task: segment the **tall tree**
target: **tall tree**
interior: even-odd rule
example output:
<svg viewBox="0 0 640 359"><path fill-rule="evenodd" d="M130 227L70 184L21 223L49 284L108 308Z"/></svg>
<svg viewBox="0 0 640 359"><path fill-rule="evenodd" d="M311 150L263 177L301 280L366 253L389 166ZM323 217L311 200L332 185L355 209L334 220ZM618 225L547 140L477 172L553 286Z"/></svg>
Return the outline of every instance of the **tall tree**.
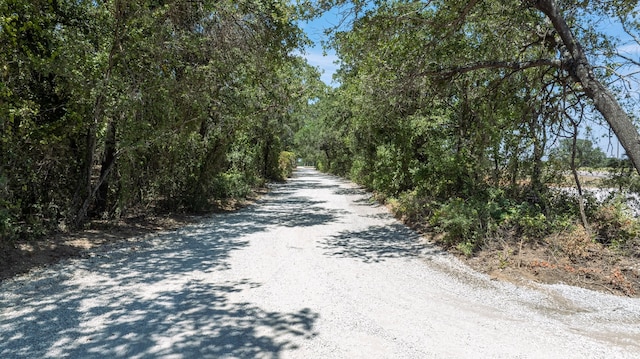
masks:
<svg viewBox="0 0 640 359"><path fill-rule="evenodd" d="M628 156L636 169L640 174L640 136L637 128L630 117L616 98L595 74L594 67L587 57L582 45L575 36L556 1L551 0L528 1L547 16L561 40L561 44L559 48L562 57L559 65L570 74L573 79L581 85L583 91L593 102L595 107L604 117L620 141ZM619 14L635 2L623 1L619 3L623 8L616 10Z"/></svg>
<svg viewBox="0 0 640 359"><path fill-rule="evenodd" d="M450 56L445 62L428 64L421 74L428 77L451 78L467 73L490 70L499 75L508 76L514 72L534 68L544 69L548 72L555 71L558 84L564 84L565 89L586 96L615 133L638 172L640 172L640 138L637 128L617 97L604 84L606 80L595 68L593 55L613 57L612 41L602 34L588 28L585 23L596 18L619 19L626 29L637 27L637 22L632 20L637 2L633 1L600 2L578 1L557 2L553 0L466 1L436 0L418 2L412 1L376 1L372 3L363 1L328 0L323 2L324 8L339 5L351 4L352 16L366 18L366 13L392 6L403 6L407 11L395 19L380 16L377 21L403 23L414 21L422 27L432 29L432 36L424 39L421 50L424 54L447 50ZM473 52L456 50L457 42L472 32L480 42ZM495 24L484 31L481 24ZM535 52L529 51L537 48L551 51ZM501 47L501 51L482 51Z"/></svg>
<svg viewBox="0 0 640 359"><path fill-rule="evenodd" d="M307 41L295 22L305 11L287 1L271 0L213 1L209 0L111 0L98 2L89 0L6 0L0 2L0 137L0 211L1 233L29 234L72 225L80 226L93 215L116 216L125 214L132 208L184 209L195 210L206 208L212 199L246 194L248 188L276 174L278 152L292 142L292 128L298 127L292 112L307 101L309 89L304 82L317 75L307 71L300 57L291 55Z"/></svg>

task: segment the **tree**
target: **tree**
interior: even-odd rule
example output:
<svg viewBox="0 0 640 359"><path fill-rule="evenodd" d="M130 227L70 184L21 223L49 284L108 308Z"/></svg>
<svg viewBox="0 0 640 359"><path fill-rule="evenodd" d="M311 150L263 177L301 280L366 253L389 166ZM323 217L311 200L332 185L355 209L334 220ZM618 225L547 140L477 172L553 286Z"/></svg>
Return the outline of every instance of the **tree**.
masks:
<svg viewBox="0 0 640 359"><path fill-rule="evenodd" d="M629 8L631 1L608 2L568 1L557 4L553 1L498 0L470 1L436 0L424 1L360 1L330 0L323 2L324 8L341 4L348 15L349 25L331 30L331 44L340 58L341 66L337 75L341 85L332 96L321 97L313 106L322 110L309 116L300 138L314 138L313 157L319 159L324 170L351 176L354 180L383 195L396 198L403 214L414 212L429 217L429 223L461 237L448 243L462 243L466 251L498 234L525 234L532 237L543 236L561 222L581 218L585 228L589 227L583 201L574 206L549 194L549 185L559 172L546 160L551 145L568 136L576 142L562 171L570 168L575 175L583 151L588 164L597 164L600 154L591 143L577 141L577 128L598 111L612 126L620 126L625 133L637 133L629 117L618 112L624 104L602 84L615 79L615 40L595 30L592 22L633 13ZM640 27L628 17L624 22L627 29ZM626 136L615 129L617 136Z"/></svg>
<svg viewBox="0 0 640 359"><path fill-rule="evenodd" d="M554 0L535 0L533 5L548 17L567 51L563 51L560 66L569 72L570 76L581 85L584 92L593 102L596 109L601 113L616 135L636 170L640 174L640 136L631 118L622 107L617 99L595 74L594 68L588 59L581 43L577 40L563 16L559 7ZM617 10L618 14L629 11L629 6L634 3L622 1L622 9Z"/></svg>
<svg viewBox="0 0 640 359"><path fill-rule="evenodd" d="M354 22L352 30L334 33L334 44L342 60L340 96L351 100L341 101L347 108L340 111L350 113L345 135L353 152L354 164L350 172L356 179L381 191L396 194L419 186L436 197L446 198L452 195L477 192L487 178L492 178L495 183L501 183L506 171L513 173L509 177L515 185L521 172L538 173L533 177L540 178L545 132L537 129L551 121L542 121L544 109L539 103L553 92L546 85L552 78L550 74L535 68L512 72L478 70L457 75L431 72L435 66L455 67L459 62L488 57L520 51L521 44L529 40L526 34L511 37L511 43L495 43L488 40L504 29L501 20L478 14L473 19L477 22L465 32L442 39L444 26L450 19L441 19L438 12L418 2L395 2L383 4L363 14ZM529 152L533 140L536 166L530 166L523 156ZM498 14L505 5L495 1L484 12ZM551 51L545 47L531 47L529 56L537 56Z"/></svg>
<svg viewBox="0 0 640 359"><path fill-rule="evenodd" d="M604 84L606 74L614 71L598 72L592 63L595 53L610 59L614 56L613 41L589 28L586 22L598 17L620 19L626 29L638 27L638 22L633 20L637 1L600 2L570 1L559 4L554 0L467 1L435 0L423 2L404 2L375 1L375 5L362 1L329 0L322 3L326 7L350 3L356 18L391 6L402 7L407 10L399 18L379 17L377 21L396 24L413 22L420 27L432 29L431 36L424 38L422 44L422 54L444 51L451 56L444 61L425 64L421 72L412 74L443 79L451 79L470 72L491 71L503 77L533 68L539 68L548 75L554 72L555 82L566 92L574 92L578 98L588 98L598 112L600 112L620 141L636 169L640 174L640 137L632 119L615 96ZM476 35L477 45L472 52L458 50L456 44L470 34ZM487 24L487 32L481 27Z"/></svg>
<svg viewBox="0 0 640 359"><path fill-rule="evenodd" d="M279 152L291 146L298 123L294 113L311 97L311 83L319 77L294 52L307 42L296 21L305 12L287 1L271 0L216 1L208 0L111 0L98 2L89 0L8 0L0 2L0 154L0 234L35 235L60 227L81 226L92 217L118 217L133 209L182 210L200 210L208 208L212 200L247 194L250 187L277 175Z"/></svg>
<svg viewBox="0 0 640 359"><path fill-rule="evenodd" d="M592 141L585 139L577 139L575 146L576 167L585 167L598 168L606 165L607 161L606 154L599 148L593 145ZM549 157L557 160L563 163L568 167L569 166L574 148L573 139L562 139L557 147L550 151Z"/></svg>

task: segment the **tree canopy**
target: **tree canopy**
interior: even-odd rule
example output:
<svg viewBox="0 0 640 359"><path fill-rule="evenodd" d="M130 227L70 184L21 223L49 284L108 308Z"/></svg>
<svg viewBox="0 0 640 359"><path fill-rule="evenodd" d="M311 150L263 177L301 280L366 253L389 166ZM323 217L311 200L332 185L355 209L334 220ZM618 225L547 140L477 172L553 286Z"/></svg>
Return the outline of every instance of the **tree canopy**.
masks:
<svg viewBox="0 0 640 359"><path fill-rule="evenodd" d="M404 199L405 207L428 215L431 221L471 245L508 221L524 233L533 228L543 234L566 215L574 207L558 204L548 190L566 169L546 161L556 148L573 150L589 143L575 140L581 127L604 123L618 137L636 171L640 166L640 146L631 93L637 86L633 74L640 63L618 50L622 40L600 30L606 22L615 22L634 42L640 40L637 1L472 0L302 1L260 0L104 0L1 0L0 5L0 205L0 234L4 237L31 236L58 228L81 227L89 218L113 218L137 211L198 211L207 209L214 200L246 195L252 187L269 180L283 180L296 154L323 170L347 176L389 198ZM310 66L300 54L309 43L299 23L336 7L343 7L348 25L328 30L328 46L334 47L340 60L336 89L320 83L318 70Z"/></svg>
<svg viewBox="0 0 640 359"><path fill-rule="evenodd" d="M263 0L224 1L192 0L78 1L56 0L2 0L0 4L0 132L0 234L4 237L35 234L60 227L80 226L89 217L120 216L136 208L156 208L160 210L200 210L206 208L210 200L246 194L250 187L266 179L281 179L278 162L280 152L291 148L298 121L294 113L307 102L318 75L294 50L302 48L309 41L296 23L303 11L287 1Z"/></svg>
<svg viewBox="0 0 640 359"><path fill-rule="evenodd" d="M351 25L332 29L330 43L336 50L341 66L336 76L340 84L309 109L312 118L302 128L307 140L298 139L299 143L316 143L315 159L323 169L350 177L389 198L400 200L399 211L407 217L421 212L435 226L441 228L465 248L471 248L507 226L519 233L541 236L572 216L578 217L578 203L569 209L548 191L572 166L546 160L559 147L565 152L577 146L577 152L584 152L591 143L586 140L572 141L583 128L591 126L609 126L620 140L637 172L640 156L640 143L633 113L637 108L627 101L637 83L630 68L637 69L637 63L618 51L621 39L601 31L603 23L614 22L633 35L638 29L637 1L606 2L538 0L486 1L338 1L323 1L325 7L342 6Z"/></svg>

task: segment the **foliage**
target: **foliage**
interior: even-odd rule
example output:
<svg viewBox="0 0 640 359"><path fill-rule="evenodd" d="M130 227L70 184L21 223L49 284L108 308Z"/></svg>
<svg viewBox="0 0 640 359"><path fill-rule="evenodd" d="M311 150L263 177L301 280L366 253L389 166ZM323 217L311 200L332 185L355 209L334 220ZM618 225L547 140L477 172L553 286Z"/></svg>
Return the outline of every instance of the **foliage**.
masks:
<svg viewBox="0 0 640 359"><path fill-rule="evenodd" d="M282 151L279 156L278 162L278 166L280 173L281 180L285 180L287 178L291 177L296 166L297 160L295 153L286 151Z"/></svg>
<svg viewBox="0 0 640 359"><path fill-rule="evenodd" d="M605 153L599 148L594 146L590 140L582 139L577 139L575 148L576 158L576 167L581 167L600 168L605 167L608 163ZM561 139L558 147L552 149L549 153L549 157L554 160L560 161L564 166L566 168L570 166L571 158L573 150L573 143L572 139Z"/></svg>
<svg viewBox="0 0 640 359"><path fill-rule="evenodd" d="M336 77L341 86L328 90L305 110L301 130L296 136L296 150L322 170L346 176L387 198L398 214L413 223L428 222L432 228L443 233L445 243L469 254L486 242L514 235L528 241L538 241L551 233L571 228L579 218L579 205L575 196L566 196L553 188L556 179L569 169L574 136L580 126L585 126L600 104L592 102L594 88L587 89L571 59L581 59L580 66L589 61L576 52L569 55L565 35L549 21L546 6L558 6L562 21L570 25L574 39L591 59L596 57L607 70L594 69L591 83L607 83L615 78L617 39L597 31L597 21L614 16L634 28L635 20L625 1L600 7L593 2L451 1L370 1L323 1L325 7L348 4L352 15L340 27L332 29L330 43L339 56L341 65ZM599 167L606 165L603 153L587 140L577 140L577 166ZM598 207L592 200L586 207L595 228L604 224L604 217L594 215ZM630 182L622 175L617 183L627 188Z"/></svg>
<svg viewBox="0 0 640 359"><path fill-rule="evenodd" d="M36 235L58 228L82 226L89 217L118 217L140 208L174 211L205 211L218 199L246 195L251 187L269 180L285 180L295 164L294 153L322 170L349 177L388 198L396 199L398 212L408 218L427 221L445 234L445 242L468 254L487 241L508 231L532 241L573 224L579 213L575 198L559 196L551 187L553 178L566 171L577 129L597 109L611 122L594 95L593 84L616 83L621 63L637 66L633 59L614 55L619 41L597 31L596 21L615 17L630 32L639 28L634 2L620 0L600 7L596 2L509 1L321 1L316 8L306 1L254 0L228 1L198 0L133 1L7 0L0 2L0 176L0 235L4 238ZM328 42L340 56L339 87L331 89L319 82L319 73L297 54L308 42L296 22L346 2L354 6L349 25L332 31ZM617 234L627 243L635 241L635 222L614 211L587 203L587 213L603 242L613 244ZM588 140L577 140L578 166L603 166L603 154ZM616 163L613 186L637 191L637 176L630 174L638 162ZM570 24L577 48L555 26L563 21ZM550 23L544 5L560 7L562 18ZM589 59L598 59L603 67L584 72ZM599 92L613 102L609 90Z"/></svg>
<svg viewBox="0 0 640 359"><path fill-rule="evenodd" d="M450 199L443 203L424 203L415 193L401 196L395 208L395 212L414 222L429 218L429 223L433 229L444 234L442 240L445 245L455 247L469 255L480 246L499 237L505 233L510 233L524 240L534 242L539 241L552 232L561 230L572 225L577 215L577 208L573 208L573 213L568 212L560 206L554 204L550 207L558 210L543 212L539 206L535 206L525 201L519 202L514 199L507 197L504 191L497 189L489 189L486 193L467 199L458 197Z"/></svg>
<svg viewBox="0 0 640 359"><path fill-rule="evenodd" d="M0 165L0 232L2 237L35 235L60 228L82 225L90 217L118 217L138 208L205 211L216 199L246 195L250 187L280 177L279 153L293 145L293 136L299 126L298 109L308 104L320 77L301 57L292 55L308 42L296 22L308 11L281 0L203 1L128 1L8 0L0 2L0 147L2 158Z"/></svg>
<svg viewBox="0 0 640 359"><path fill-rule="evenodd" d="M640 232L640 223L634 219L624 199L618 196L610 199L600 206L592 213L591 218L595 223L596 239L600 243L611 246L613 248L621 250L628 249L639 244Z"/></svg>
<svg viewBox="0 0 640 359"><path fill-rule="evenodd" d="M640 193L640 178L633 168L633 167L628 159L623 160L621 159L610 158L607 162L607 168L611 176L603 181L604 185L609 187L616 188L620 191L626 189L632 192Z"/></svg>
<svg viewBox="0 0 640 359"><path fill-rule="evenodd" d="M8 196L6 184L7 180L3 177L0 177L0 237L9 240L13 239L15 232L16 232L15 223L13 223L15 216L12 212L15 211L15 206L11 204L11 200Z"/></svg>

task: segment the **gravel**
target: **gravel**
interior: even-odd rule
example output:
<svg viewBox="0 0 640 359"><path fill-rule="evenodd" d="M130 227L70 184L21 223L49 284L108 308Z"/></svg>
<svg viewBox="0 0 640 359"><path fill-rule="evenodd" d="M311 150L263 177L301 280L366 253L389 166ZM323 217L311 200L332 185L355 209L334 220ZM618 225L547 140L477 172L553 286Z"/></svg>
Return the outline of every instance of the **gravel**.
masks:
<svg viewBox="0 0 640 359"><path fill-rule="evenodd" d="M493 280L474 271L392 218L384 207L377 205L366 192L345 181L301 167L289 183L274 186L269 194L253 206L234 213L214 215L200 223L169 232L135 239L88 253L86 258L69 260L0 283L0 358L461 358L640 358L640 301L562 285L543 285L526 282L519 286Z"/></svg>

